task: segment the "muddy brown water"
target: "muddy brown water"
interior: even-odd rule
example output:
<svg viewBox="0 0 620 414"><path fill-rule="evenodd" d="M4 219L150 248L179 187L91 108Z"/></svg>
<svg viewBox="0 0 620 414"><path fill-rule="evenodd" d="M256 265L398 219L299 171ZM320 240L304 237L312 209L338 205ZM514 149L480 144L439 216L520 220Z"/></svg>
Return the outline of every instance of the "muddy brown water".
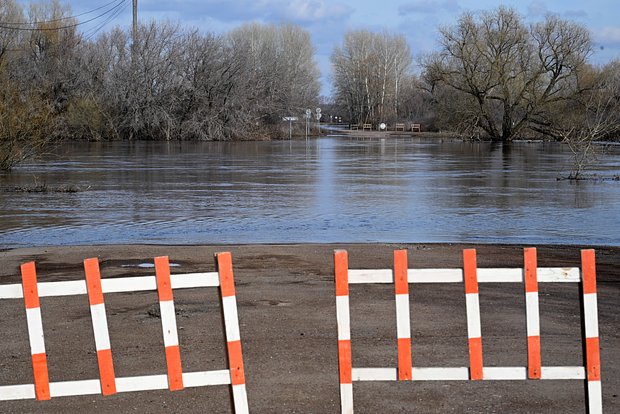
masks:
<svg viewBox="0 0 620 414"><path fill-rule="evenodd" d="M1 248L54 245L137 243L160 244L346 242L455 242L620 245L620 182L605 180L577 182L555 180L570 170L570 152L561 144L517 142L509 146L486 143L388 137L361 140L349 137L329 137L310 141L207 143L168 142L76 143L64 145L41 159L21 165L10 174L0 174L0 244ZM620 174L620 147L612 147L592 172L609 177ZM78 192L14 193L6 189L43 183L49 188L68 187L83 190Z"/></svg>

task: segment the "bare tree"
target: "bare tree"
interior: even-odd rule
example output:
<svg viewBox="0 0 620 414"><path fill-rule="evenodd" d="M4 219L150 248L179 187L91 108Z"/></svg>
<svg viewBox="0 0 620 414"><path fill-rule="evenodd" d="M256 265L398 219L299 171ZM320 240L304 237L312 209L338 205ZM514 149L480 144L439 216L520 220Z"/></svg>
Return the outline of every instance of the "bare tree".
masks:
<svg viewBox="0 0 620 414"><path fill-rule="evenodd" d="M350 119L356 122L367 122L390 121L403 115L399 108L403 80L407 74L412 60L411 51L404 37L400 35L392 35L386 32L378 34L363 30L346 33L342 46L337 46L332 53L331 60L336 99L340 104L348 109Z"/></svg>
<svg viewBox="0 0 620 414"><path fill-rule="evenodd" d="M528 128L544 133L550 132L543 115L558 102L570 98L579 91L575 87L579 73L583 68L591 51L590 33L582 26L550 15L543 22L527 27L515 10L500 7L495 10L478 14L464 13L455 26L445 27L440 30L440 51L424 60L424 78L429 85L429 91L436 91L440 85L448 86L454 93L468 95L475 111L469 118L493 140L509 141Z"/></svg>
<svg viewBox="0 0 620 414"><path fill-rule="evenodd" d="M581 93L571 101L562 106L561 110L550 114L552 121L548 123L555 127L553 133L561 138L568 146L573 156L569 179L581 179L589 167L594 163L606 147L601 142L617 139L620 132L620 61L615 60L600 68L592 68L587 75L582 77Z"/></svg>
<svg viewBox="0 0 620 414"><path fill-rule="evenodd" d="M68 8L61 5L57 0L47 3L34 4L29 8L27 20L17 3L11 0L0 4L0 19L7 22L0 30L0 169L8 170L21 161L44 150L51 143L56 141L65 131L62 116L66 110L71 88L69 84L72 53L76 44L75 30L71 28L63 28L63 24L71 23L71 19L63 19L71 13ZM24 30L25 26L32 30Z"/></svg>

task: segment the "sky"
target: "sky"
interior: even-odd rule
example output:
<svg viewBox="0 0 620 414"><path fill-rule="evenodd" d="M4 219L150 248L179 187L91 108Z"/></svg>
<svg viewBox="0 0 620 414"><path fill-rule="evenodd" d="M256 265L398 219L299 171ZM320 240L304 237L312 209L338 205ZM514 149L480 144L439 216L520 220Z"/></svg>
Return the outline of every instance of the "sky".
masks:
<svg viewBox="0 0 620 414"><path fill-rule="evenodd" d="M185 27L194 26L204 32L224 33L246 22L253 21L272 23L284 22L297 24L310 31L316 50L316 59L321 71L322 95L329 96L331 92L329 57L334 47L341 43L345 32L362 28L379 32L384 30L405 36L416 58L437 49L438 29L439 25L453 25L462 12L489 10L501 5L515 8L528 23L542 20L549 13L581 23L591 31L594 44L593 63L603 64L613 59L620 59L620 0L535 0L509 1L463 0L235 0L138 0L139 19L146 22L152 19L179 22ZM63 0L70 4L75 14L83 13L110 2L112 0ZM125 0L128 6L112 21L103 30L116 25L127 26L131 25L131 0ZM84 31L91 34L97 27L94 22L82 26ZM419 70L414 61L413 70ZM87 19L90 15L85 15L81 19Z"/></svg>

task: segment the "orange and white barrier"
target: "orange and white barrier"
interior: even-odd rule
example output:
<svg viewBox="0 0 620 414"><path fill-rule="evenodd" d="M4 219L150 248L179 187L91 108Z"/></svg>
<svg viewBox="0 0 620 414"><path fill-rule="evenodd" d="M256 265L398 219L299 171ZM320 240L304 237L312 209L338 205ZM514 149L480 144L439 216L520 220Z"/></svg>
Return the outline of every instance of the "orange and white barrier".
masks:
<svg viewBox="0 0 620 414"><path fill-rule="evenodd" d="M181 390L186 387L194 387L231 384L235 413L249 413L246 391L231 257L231 253L218 253L216 257L217 272L205 273L177 274L171 275L168 257L155 257L156 276L130 277L101 280L98 259L84 260L85 280L53 282L37 282L34 261L21 266L22 284L0 285L0 299L24 299L32 358L34 384L0 386L0 400L34 399L47 400L53 397L97 394L110 395L123 392L168 389L172 391ZM167 374L142 376L122 377L115 376L103 294L154 290L158 292L167 367ZM100 378L91 380L50 382L48 372L39 297L88 295ZM182 368L173 297L173 289L219 287L227 346L229 369L209 371L183 372Z"/></svg>
<svg viewBox="0 0 620 414"><path fill-rule="evenodd" d="M587 380L587 409L590 414L602 413L602 395L600 377L600 357L599 344L594 250L582 250L582 268L537 268L536 248L524 249L524 268L477 268L475 249L463 250L463 269L408 269L406 250L394 251L394 269L356 270L348 269L348 253L343 250L334 251L334 256L341 407L341 413L354 413L352 381L514 380L538 379L545 380ZM464 283L469 351L469 367L412 367L408 283ZM395 291L398 361L398 367L374 368L354 368L352 364L349 295L349 284L394 283ZM525 283L528 356L528 367L484 367L478 283ZM541 366L538 283L563 283L567 282L581 283L583 292L582 305L582 319L585 335L585 366L571 366L565 367Z"/></svg>

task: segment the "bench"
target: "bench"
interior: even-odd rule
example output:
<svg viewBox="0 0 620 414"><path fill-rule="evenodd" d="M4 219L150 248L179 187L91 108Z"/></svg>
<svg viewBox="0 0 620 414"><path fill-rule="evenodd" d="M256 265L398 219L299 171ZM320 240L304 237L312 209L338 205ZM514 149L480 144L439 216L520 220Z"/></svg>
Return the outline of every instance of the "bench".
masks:
<svg viewBox="0 0 620 414"><path fill-rule="evenodd" d="M358 130L359 126L358 124L350 124L350 130Z"/></svg>
<svg viewBox="0 0 620 414"><path fill-rule="evenodd" d="M397 131L404 131L405 129L405 124L403 123L396 123L395 126L394 130Z"/></svg>
<svg viewBox="0 0 620 414"><path fill-rule="evenodd" d="M363 130L372 130L372 124L363 124Z"/></svg>
<svg viewBox="0 0 620 414"><path fill-rule="evenodd" d="M417 123L412 123L411 126L411 132L415 132L417 129L417 132L421 132L421 125Z"/></svg>

